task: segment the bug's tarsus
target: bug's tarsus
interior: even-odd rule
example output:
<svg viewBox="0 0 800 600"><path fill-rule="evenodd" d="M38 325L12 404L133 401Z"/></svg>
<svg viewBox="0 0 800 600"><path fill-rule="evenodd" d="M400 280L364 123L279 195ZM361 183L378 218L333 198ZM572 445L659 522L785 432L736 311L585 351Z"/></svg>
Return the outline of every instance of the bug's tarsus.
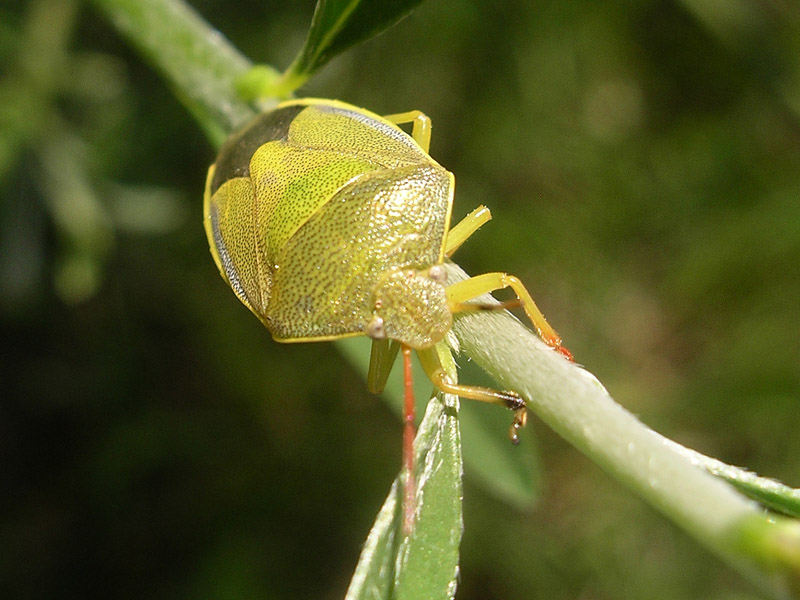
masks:
<svg viewBox="0 0 800 600"><path fill-rule="evenodd" d="M514 419L509 430L509 437L513 445L519 445L519 431L527 424L527 407L524 399L515 392L507 391L499 392L506 397L506 405L510 410L514 411Z"/></svg>
<svg viewBox="0 0 800 600"><path fill-rule="evenodd" d="M571 362L574 362L574 358L571 352L565 347L561 344L559 339L559 344L552 346L554 350L566 358Z"/></svg>

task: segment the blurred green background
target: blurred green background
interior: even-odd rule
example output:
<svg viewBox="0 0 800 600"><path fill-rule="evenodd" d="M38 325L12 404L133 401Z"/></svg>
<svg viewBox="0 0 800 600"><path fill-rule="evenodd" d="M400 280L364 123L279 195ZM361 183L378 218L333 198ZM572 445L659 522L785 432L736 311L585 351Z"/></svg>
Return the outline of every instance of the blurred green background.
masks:
<svg viewBox="0 0 800 600"><path fill-rule="evenodd" d="M400 463L400 424L331 344L277 346L221 280L208 252L201 221L202 186L214 150L166 85L88 4L74 0L6 0L0 8L0 443L0 596L10 598L341 598L363 541ZM385 114L419 108L433 118L432 155L457 175L456 218L485 202L495 219L459 251L458 262L470 272L506 269L522 278L579 361L601 378L616 399L661 433L716 457L800 487L800 7L792 1L639 0L555 2L430 0L394 29L334 60L300 93L341 99ZM533 419L544 475L541 500L529 509L509 507L467 476L460 599L750 599L759 592ZM315 3L304 1L194 0L192 4L252 59L285 68L301 45Z"/></svg>

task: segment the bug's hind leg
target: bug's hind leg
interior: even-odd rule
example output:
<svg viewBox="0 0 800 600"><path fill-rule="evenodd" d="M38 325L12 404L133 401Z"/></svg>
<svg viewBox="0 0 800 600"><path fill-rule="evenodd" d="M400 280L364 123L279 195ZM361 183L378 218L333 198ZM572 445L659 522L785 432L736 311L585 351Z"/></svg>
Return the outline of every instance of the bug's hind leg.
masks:
<svg viewBox="0 0 800 600"><path fill-rule="evenodd" d="M478 304L470 304L468 301L486 293L510 287L515 293L532 324L543 341L571 361L573 356L562 344L562 339L547 321L522 283L517 277L505 273L497 272L479 275L450 285L446 289L448 303L452 312L459 312L494 308L494 305Z"/></svg>
<svg viewBox="0 0 800 600"><path fill-rule="evenodd" d="M420 111L415 110L411 111L384 116L385 119L397 125L409 123L412 123L412 137L427 155L429 151L432 125L429 117Z"/></svg>
<svg viewBox="0 0 800 600"><path fill-rule="evenodd" d="M416 415L413 389L411 359L411 348L402 344L403 365L404 370L403 449L403 463L405 472L403 508L403 533L408 536L412 534L416 510L417 485L415 477L414 442L416 435L415 419Z"/></svg>

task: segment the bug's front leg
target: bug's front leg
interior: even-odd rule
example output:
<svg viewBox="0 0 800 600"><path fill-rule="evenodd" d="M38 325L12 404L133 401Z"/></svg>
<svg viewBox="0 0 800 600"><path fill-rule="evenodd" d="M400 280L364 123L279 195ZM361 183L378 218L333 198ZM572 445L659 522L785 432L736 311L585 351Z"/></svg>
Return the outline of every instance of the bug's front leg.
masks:
<svg viewBox="0 0 800 600"><path fill-rule="evenodd" d="M555 350L571 361L573 360L572 354L562 345L561 338L552 326L548 323L531 296L520 280L515 276L500 272L479 275L450 285L446 291L448 303L452 312L460 312L493 308L493 305L470 304L468 301L486 293L511 287L519 300L541 339Z"/></svg>

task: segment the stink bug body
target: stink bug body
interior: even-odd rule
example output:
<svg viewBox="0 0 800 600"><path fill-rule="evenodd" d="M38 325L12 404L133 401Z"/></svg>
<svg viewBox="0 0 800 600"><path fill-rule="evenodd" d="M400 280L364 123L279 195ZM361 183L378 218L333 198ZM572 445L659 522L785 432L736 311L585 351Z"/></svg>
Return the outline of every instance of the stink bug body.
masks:
<svg viewBox="0 0 800 600"><path fill-rule="evenodd" d="M426 372L438 389L464 397L501 404L513 410L512 441L526 421L525 403L517 394L455 384L445 375L434 348L451 328L454 313L476 307L467 301L492 290L511 287L540 335L552 347L570 357L556 332L549 326L518 278L502 273L485 274L448 286L441 263L491 217L488 210L481 206L452 229L450 223L455 177L429 156L430 120L417 111L383 117L336 100L303 99L289 101L262 115L224 144L214 165L209 168L204 199L204 224L211 251L219 270L241 300L280 342L320 341L365 334L374 340L368 383L372 392L382 389L398 347L402 348L406 368L415 349ZM413 516L412 440L414 416L410 385L406 385L404 455L407 472L405 519L407 532ZM397 126L409 122L414 127L410 136Z"/></svg>

